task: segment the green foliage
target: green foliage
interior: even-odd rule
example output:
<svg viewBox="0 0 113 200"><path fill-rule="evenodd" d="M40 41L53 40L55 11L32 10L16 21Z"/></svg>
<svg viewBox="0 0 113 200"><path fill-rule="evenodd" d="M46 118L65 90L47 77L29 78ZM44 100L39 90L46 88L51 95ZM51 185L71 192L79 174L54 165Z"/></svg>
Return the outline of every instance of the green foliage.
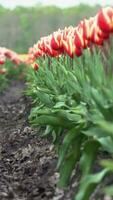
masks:
<svg viewBox="0 0 113 200"><path fill-rule="evenodd" d="M24 64L16 65L11 62L12 61L7 61L5 65L5 67L7 71L7 78L9 79L13 78L14 79L24 79L26 75L25 71L26 73L26 66Z"/></svg>
<svg viewBox="0 0 113 200"><path fill-rule="evenodd" d="M0 92L2 91L9 85L10 81L11 80L13 79L24 80L26 76L26 66L22 64L18 66L14 64L10 61L6 61L5 65L4 66L4 67L6 71L6 73L4 74L0 74Z"/></svg>
<svg viewBox="0 0 113 200"><path fill-rule="evenodd" d="M75 200L88 200L91 194L91 193L95 188L100 181L102 181L102 180L107 173L108 173L107 169L106 169L102 170L102 171L95 174L88 174L87 176L83 177L81 183L79 192L75 198Z"/></svg>
<svg viewBox="0 0 113 200"><path fill-rule="evenodd" d="M72 177L73 170L74 170L78 163L81 171L81 178L78 193L75 197L75 200L88 200L96 187L111 170L111 169L103 164L101 169L95 173L93 170L93 166L97 160L98 153L106 151L111 157L113 153L113 123L112 125L113 117L113 76L111 76L112 68L112 60L109 64L106 72L106 63L103 59L102 49L101 51L95 48L92 53L88 50L85 51L83 56L79 58L71 59L68 57L55 58L51 59L47 58L38 60L39 70L37 71L30 70L27 80L28 82L28 86L27 95L30 95L34 101L35 108L34 106L29 117L30 122L35 126L43 126L43 136L51 136L57 152L58 154L58 161L57 168L60 174L60 179L58 185L64 187L68 185Z"/></svg>
<svg viewBox="0 0 113 200"><path fill-rule="evenodd" d="M8 82L6 76L7 75L0 75L0 92L4 90L3 89L7 87Z"/></svg>
<svg viewBox="0 0 113 200"><path fill-rule="evenodd" d="M72 179L73 171L78 164L81 172L80 182L78 192L75 196L75 200L88 200L98 184L99 184L108 173L113 173L113 165L112 161L113 149L113 86L112 64L113 60L111 53L113 49L108 47L109 43L104 45L103 50L92 49L92 53L88 50L84 51L84 55L79 58L71 59L67 56L63 56L60 58L44 58L37 61L40 67L38 71L29 70L27 78L28 84L28 89L25 93L33 98L34 107L29 117L30 122L35 126L43 126L43 132L42 136L48 136L52 137L58 156L58 161L57 168L60 174L60 179L58 185L61 187L66 187ZM0 7L0 29L1 27L0 38L1 45L13 48L21 52L24 51L41 37L59 28L70 25L76 25L78 21L95 13L100 8L97 6L93 7L81 4L81 5L72 8L62 9L52 6L43 7L39 6L31 8L25 8L19 7L13 10L4 9L3 7ZM15 67L9 62L6 63L7 74L0 76L0 91L7 85L7 78L16 78L24 75L24 66ZM102 160L100 163L101 169L95 173L93 169L93 166L97 160L97 156L99 152L103 153L105 150L108 154L111 160ZM112 184L110 188L106 187L104 191L113 196L112 188Z"/></svg>

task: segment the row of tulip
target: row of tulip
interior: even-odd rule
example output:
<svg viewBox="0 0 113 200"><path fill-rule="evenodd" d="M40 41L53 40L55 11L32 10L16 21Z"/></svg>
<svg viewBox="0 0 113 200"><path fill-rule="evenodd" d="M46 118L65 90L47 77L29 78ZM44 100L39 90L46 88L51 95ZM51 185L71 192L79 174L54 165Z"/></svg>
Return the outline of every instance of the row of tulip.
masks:
<svg viewBox="0 0 113 200"><path fill-rule="evenodd" d="M97 15L88 19L85 19L79 23L77 27L73 27L71 26L62 30L59 29L58 31L54 32L48 36L44 37L41 38L33 47L29 48L28 54L24 54L22 55L18 54L13 51L3 47L0 48L0 65L4 64L6 60L6 58L10 59L14 64L18 65L22 63L29 64L31 64L34 69L37 70L39 65L35 63L35 60L40 57L48 56L53 57L58 57L62 55L66 55L66 54L72 58L75 56L81 56L83 52L83 49L90 48L88 49L92 48L92 45L97 45L102 46L105 40L109 39L110 34L113 32L113 8L109 7L100 10L97 14ZM0 73L5 73L5 69L3 68Z"/></svg>
<svg viewBox="0 0 113 200"><path fill-rule="evenodd" d="M108 7L101 9L95 16L88 19L85 19L79 23L77 27L73 27L71 26L67 28L66 26L64 30L59 30L53 33L46 37L42 37L34 46L29 49L29 60L33 61L38 58L46 55L52 57L58 57L58 56L63 54L63 55L67 54L68 55L72 58L75 56L81 56L83 52L83 49L90 48L93 44L96 45L103 45L104 41L108 39L110 34L113 32L113 8L109 7Z"/></svg>
<svg viewBox="0 0 113 200"><path fill-rule="evenodd" d="M112 86L113 80L112 76L113 66L112 51L113 47L111 43L108 47L104 41L108 40L113 31L113 9L109 7L100 10L96 16L88 20L84 19L76 28L70 27L57 31L47 37L41 38L33 47L29 49L29 60L34 61L41 56L43 58L37 60L40 66L38 72L28 73L28 89L27 93L33 100L34 106L29 117L30 123L39 129L43 136L53 137L53 141L58 157L57 169L59 172L59 181L58 185L61 187L66 187L71 183L76 182L77 173L73 174L73 170L80 169L79 174L79 184L75 185L75 195L74 200L86 200L94 198L95 199L99 199L99 193L101 193L104 200L104 191L108 191L104 187L101 189L101 183L107 175L113 171L113 160L104 160L100 161L104 156L106 151L109 158L112 158L113 152L113 117L112 113L113 107L113 90ZM99 46L99 50L92 51L92 47L96 45ZM82 56L78 59L69 59L76 56ZM113 196L113 185L110 185L111 189ZM48 57L58 57L58 59L50 58L49 60ZM82 57L83 50L87 49ZM95 194L95 191L98 192L98 198Z"/></svg>
<svg viewBox="0 0 113 200"><path fill-rule="evenodd" d="M90 20L85 19L76 27L68 27L63 30L59 30L48 36L40 39L31 49L30 47L28 54L17 54L5 48L1 48L1 63L4 67L5 59L8 58L17 65L23 63L30 64L36 71L38 68L38 64L34 61L40 57L44 57L38 61L41 66L38 72L33 71L33 70L27 73L28 89L27 94L33 98L36 107L31 112L29 119L32 124L37 127L42 125L44 127L39 131L43 131L43 135L47 136L48 135L53 136L54 144L56 145L56 149L59 156L57 167L60 174L60 178L59 185L65 187L69 184L69 181L73 179L73 170L79 165L81 172L81 177L78 192L74 199L77 200L88 200L96 187L103 179L111 169L107 169L105 160L101 168L97 173L93 173L93 166L97 160L96 158L100 151L106 151L112 158L113 150L113 127L112 125L113 117L112 113L113 109L113 80L111 77L112 68L108 68L110 73L105 73L103 66L103 61L99 54L94 55L90 54L90 51L86 51L86 59L84 59L84 68L82 62L82 57L80 58L80 62L74 63L72 69L70 66L67 58L65 63L63 57L67 55L72 58L75 56L81 56L85 48L91 49L93 45L97 45L102 46L105 40L109 39L110 34L113 32L113 8L107 7L108 8L101 9L95 17L88 19ZM49 64L48 60L48 56L53 57L57 57L60 59L53 59ZM109 57L109 61L112 56L112 50L111 53ZM51 67L47 66L51 63ZM112 66L112 61L109 65Z"/></svg>
<svg viewBox="0 0 113 200"><path fill-rule="evenodd" d="M11 50L4 47L0 47L0 74L5 74L7 71L5 67L4 68L4 64L5 64L7 59L8 59L14 64L17 66L21 64L31 65L34 69L38 69L37 68L38 65L36 63L32 63L34 62L30 59L28 54L19 54Z"/></svg>
<svg viewBox="0 0 113 200"><path fill-rule="evenodd" d="M13 63L16 65L20 65L22 62L22 60L17 53L11 50L4 47L0 47L0 66L1 64L0 70L0 74L5 74L7 71L5 67L4 66L4 65L6 61L6 59L8 59Z"/></svg>
<svg viewBox="0 0 113 200"><path fill-rule="evenodd" d="M0 65L3 65L5 62L7 58L13 62L14 64L19 65L22 61L22 59L18 56L20 55L15 52L11 50L4 47L0 47Z"/></svg>

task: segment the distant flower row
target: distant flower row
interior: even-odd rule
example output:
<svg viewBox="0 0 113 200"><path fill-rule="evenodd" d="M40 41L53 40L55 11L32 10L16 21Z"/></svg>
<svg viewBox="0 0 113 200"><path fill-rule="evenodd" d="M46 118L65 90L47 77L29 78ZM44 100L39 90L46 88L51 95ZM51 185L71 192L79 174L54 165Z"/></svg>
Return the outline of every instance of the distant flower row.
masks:
<svg viewBox="0 0 113 200"><path fill-rule="evenodd" d="M6 61L6 59L10 59L8 60L12 61L12 63L16 64L14 65L19 65L22 61L19 56L18 54L11 50L4 47L0 47L0 65L4 65ZM5 74L6 72L6 68L4 67L0 67L0 74Z"/></svg>
<svg viewBox="0 0 113 200"><path fill-rule="evenodd" d="M0 47L0 63L1 65L5 63L6 59L7 59L11 60L14 64L19 65L22 61L19 56L18 54L11 50L3 47Z"/></svg>

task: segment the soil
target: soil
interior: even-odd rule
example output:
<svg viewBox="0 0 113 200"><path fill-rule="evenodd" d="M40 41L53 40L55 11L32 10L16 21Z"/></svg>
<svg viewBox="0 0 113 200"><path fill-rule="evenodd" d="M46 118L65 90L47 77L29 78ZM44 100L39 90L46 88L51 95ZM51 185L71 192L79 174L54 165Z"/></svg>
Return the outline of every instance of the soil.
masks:
<svg viewBox="0 0 113 200"><path fill-rule="evenodd" d="M79 171L80 170L76 169L76 181L68 188L65 190L59 189L56 187L59 175L56 170L57 157L54 152L52 144L46 139L42 139L38 134L39 130L36 130L31 127L28 122L28 118L31 106L31 102L30 99L26 98L23 93L25 86L24 82L16 81L12 81L10 85L0 96L0 200L71 200L74 193L75 193L75 189L72 189L78 184L79 176ZM102 197L101 200L111 200L110 197ZM98 199L93 197L92 200L96 200Z"/></svg>

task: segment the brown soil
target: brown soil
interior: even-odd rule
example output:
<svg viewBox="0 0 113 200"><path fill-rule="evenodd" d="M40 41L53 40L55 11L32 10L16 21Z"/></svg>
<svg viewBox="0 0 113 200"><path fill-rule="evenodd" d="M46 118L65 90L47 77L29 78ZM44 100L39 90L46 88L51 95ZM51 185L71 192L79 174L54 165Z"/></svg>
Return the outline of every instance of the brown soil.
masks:
<svg viewBox="0 0 113 200"><path fill-rule="evenodd" d="M57 189L56 185L58 178L58 174L55 170L56 166L56 157L51 144L45 139L40 138L37 130L33 130L29 125L28 121L27 121L29 113L30 107L30 101L23 94L24 87L24 83L21 83L17 81L13 81L8 89L0 95L0 200L4 200L8 199L15 200L48 200L52 199L54 200L65 199L63 190Z"/></svg>

